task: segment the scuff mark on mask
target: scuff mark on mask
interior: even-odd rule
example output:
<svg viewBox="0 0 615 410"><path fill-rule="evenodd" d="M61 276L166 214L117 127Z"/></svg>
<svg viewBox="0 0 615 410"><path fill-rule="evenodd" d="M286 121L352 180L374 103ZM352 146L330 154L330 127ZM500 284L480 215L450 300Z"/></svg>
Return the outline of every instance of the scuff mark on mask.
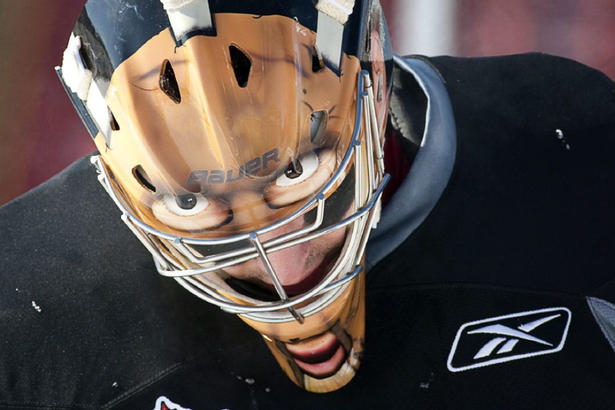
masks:
<svg viewBox="0 0 615 410"><path fill-rule="evenodd" d="M132 4L128 3L123 5L124 7L118 11L118 14L123 14L127 9L131 9L134 10L135 14L140 20L144 20L144 18L139 12L137 8L137 4Z"/></svg>

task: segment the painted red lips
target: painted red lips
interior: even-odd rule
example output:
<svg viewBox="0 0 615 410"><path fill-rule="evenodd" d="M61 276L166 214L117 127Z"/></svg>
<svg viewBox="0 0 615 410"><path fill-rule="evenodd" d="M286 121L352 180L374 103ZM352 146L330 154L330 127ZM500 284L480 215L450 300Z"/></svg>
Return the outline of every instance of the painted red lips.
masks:
<svg viewBox="0 0 615 410"><path fill-rule="evenodd" d="M346 357L346 353L341 343L331 330L330 331L311 339L294 344L287 344L286 347L289 352L300 369L311 376L317 378L323 378L328 377L336 373L342 365Z"/></svg>

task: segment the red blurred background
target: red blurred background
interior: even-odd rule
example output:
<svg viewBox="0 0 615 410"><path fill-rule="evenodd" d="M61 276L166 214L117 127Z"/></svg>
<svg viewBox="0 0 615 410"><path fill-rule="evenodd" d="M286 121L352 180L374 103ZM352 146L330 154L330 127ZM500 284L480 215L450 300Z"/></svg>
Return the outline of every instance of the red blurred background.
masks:
<svg viewBox="0 0 615 410"><path fill-rule="evenodd" d="M16 1L0 0L0 76L2 83L0 96L0 205L39 184L81 156L93 151L94 145L70 103L53 70L59 64L70 32L85 0L22 0ZM615 2L611 0L514 0L381 0L388 18L395 51L400 54L411 54L477 56L506 54L530 51L541 51L570 57L601 70L615 79Z"/></svg>

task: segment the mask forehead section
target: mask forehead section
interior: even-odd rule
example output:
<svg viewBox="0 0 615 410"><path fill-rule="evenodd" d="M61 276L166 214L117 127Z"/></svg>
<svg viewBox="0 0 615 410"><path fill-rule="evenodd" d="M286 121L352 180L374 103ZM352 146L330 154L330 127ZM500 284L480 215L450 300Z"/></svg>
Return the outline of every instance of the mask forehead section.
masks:
<svg viewBox="0 0 615 410"><path fill-rule="evenodd" d="M353 98L359 65L355 58L347 58L344 65L346 74L341 78L326 68L314 71L312 65L314 34L291 19L278 16L255 16L235 14L216 15L217 36L194 36L177 48L169 31L165 30L155 36L115 71L108 94L108 103L120 126L118 137L112 139L109 155L102 155L113 169L125 188L132 185L138 192L137 183L128 175L137 162L146 170L154 186L172 192L201 190L218 193L249 187L280 172L295 158L321 145L347 143L351 133ZM179 104L167 96L159 85L162 66L166 60L172 66L182 99ZM233 47L243 53L249 63L247 83L242 88L238 82L230 51ZM327 113L323 139L315 143L310 137L311 115L318 110ZM239 37L232 27L243 26L245 34Z"/></svg>

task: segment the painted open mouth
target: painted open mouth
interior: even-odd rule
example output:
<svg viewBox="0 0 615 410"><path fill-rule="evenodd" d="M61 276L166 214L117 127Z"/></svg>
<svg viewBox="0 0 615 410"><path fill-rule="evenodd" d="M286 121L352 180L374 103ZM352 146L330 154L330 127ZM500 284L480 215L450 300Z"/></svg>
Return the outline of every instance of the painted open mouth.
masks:
<svg viewBox="0 0 615 410"><path fill-rule="evenodd" d="M289 297L300 295L310 290L323 280L326 275L333 267L339 256L339 250L333 249L318 266L298 283L290 285L284 285L284 289ZM262 281L258 279L238 279L231 276L224 280L237 292L257 299L267 301L275 301L280 299L273 285Z"/></svg>
<svg viewBox="0 0 615 410"><path fill-rule="evenodd" d="M286 348L299 368L307 374L315 378L325 378L331 376L337 372L344 362L347 356L346 350L340 341L333 332L329 331L323 334L311 339L294 344L286 344Z"/></svg>

